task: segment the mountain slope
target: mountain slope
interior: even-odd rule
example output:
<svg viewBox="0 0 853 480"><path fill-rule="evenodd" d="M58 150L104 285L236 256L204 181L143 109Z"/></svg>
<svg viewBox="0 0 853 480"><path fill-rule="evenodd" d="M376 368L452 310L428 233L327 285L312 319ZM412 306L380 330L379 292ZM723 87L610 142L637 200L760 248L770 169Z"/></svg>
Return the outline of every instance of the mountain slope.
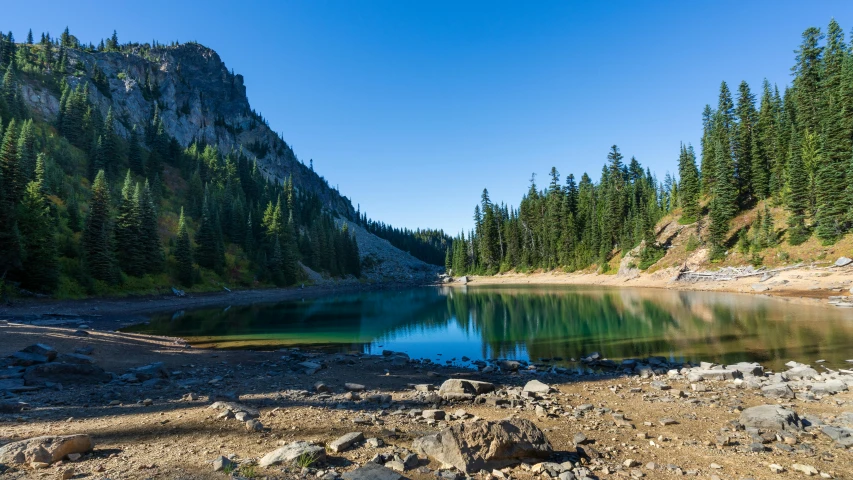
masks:
<svg viewBox="0 0 853 480"><path fill-rule="evenodd" d="M90 83L89 98L105 118L111 106L117 122L115 132L127 140L134 125L143 126L150 121L157 105L167 135L172 137L184 148L197 141L218 146L222 152L241 151L251 160L257 160L259 169L266 177L280 181L292 176L296 188L310 190L319 196L327 207L347 218L354 218L355 211L350 201L328 185L320 176L299 161L293 151L250 106L242 75L229 71L216 52L195 42L151 49L140 46L128 48L127 52L91 52L67 49L69 68L75 73L66 77L68 84L73 88L82 82ZM22 82L24 100L38 116L49 122L55 122L59 114L61 93L34 82ZM105 76L107 88L99 88L94 79L96 68Z"/></svg>

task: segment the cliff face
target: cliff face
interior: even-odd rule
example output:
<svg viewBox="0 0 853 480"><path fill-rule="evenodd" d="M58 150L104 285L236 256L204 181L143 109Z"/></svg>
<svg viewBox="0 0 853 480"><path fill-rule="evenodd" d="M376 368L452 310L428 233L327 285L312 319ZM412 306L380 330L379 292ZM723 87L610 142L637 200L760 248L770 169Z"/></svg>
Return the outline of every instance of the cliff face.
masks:
<svg viewBox="0 0 853 480"><path fill-rule="evenodd" d="M75 73L65 79L73 87L84 81L89 83L90 98L105 117L110 106L117 121L116 132L127 139L134 124L141 130L152 117L157 104L167 134L175 138L184 148L197 139L216 145L225 153L242 149L248 158L257 159L258 167L265 176L281 180L292 175L295 187L318 194L327 207L346 218L354 217L354 209L350 201L328 185L326 181L298 160L291 148L265 124L262 118L251 110L242 76L229 71L216 52L199 44L191 43L168 47L158 47L151 50L136 49L133 53L104 52L92 53L75 50L68 50L69 65ZM45 120L52 121L58 116L60 100L55 93L32 83L23 83L24 100ZM99 90L93 78L97 67L106 76L108 87ZM155 85L153 90L146 85Z"/></svg>

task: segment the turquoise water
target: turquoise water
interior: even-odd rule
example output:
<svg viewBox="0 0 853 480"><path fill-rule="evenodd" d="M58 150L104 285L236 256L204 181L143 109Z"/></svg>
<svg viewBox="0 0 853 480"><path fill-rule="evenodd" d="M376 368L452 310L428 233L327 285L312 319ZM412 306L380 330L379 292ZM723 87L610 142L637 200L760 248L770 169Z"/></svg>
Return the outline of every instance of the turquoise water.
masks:
<svg viewBox="0 0 853 480"><path fill-rule="evenodd" d="M194 344L224 348L274 348L297 345L329 348L335 350L380 353L383 349L406 352L412 357L461 364L463 355L471 360L501 358L526 360L555 359L554 363L568 363L595 350L613 360L660 355L676 361L713 361L717 362L758 361L773 369L790 360L812 363L820 358L837 367L851 366L844 361L853 358L853 309L800 304L782 299L736 294L661 290L563 286L485 286L460 289L433 287L377 291L271 304L197 310L156 317L149 324L132 327L133 331L182 337Z"/></svg>

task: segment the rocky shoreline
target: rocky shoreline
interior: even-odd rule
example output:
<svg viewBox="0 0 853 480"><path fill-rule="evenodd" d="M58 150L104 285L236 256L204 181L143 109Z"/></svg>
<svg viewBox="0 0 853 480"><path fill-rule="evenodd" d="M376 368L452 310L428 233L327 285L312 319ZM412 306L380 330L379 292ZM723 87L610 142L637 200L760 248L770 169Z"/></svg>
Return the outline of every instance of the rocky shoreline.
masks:
<svg viewBox="0 0 853 480"><path fill-rule="evenodd" d="M771 372L754 363L684 365L659 357L613 361L594 353L582 359L583 370L554 366L552 358L530 363L506 360L470 363L470 369L407 358L405 354L386 351L382 355L332 354L291 349L269 352L199 350L171 341L124 333L0 323L0 336L11 340L0 347L0 473L6 478L253 478L390 479L541 478L578 479L695 476L702 478L776 478L780 476L853 477L853 370L816 361L812 366L791 362L785 372Z"/></svg>

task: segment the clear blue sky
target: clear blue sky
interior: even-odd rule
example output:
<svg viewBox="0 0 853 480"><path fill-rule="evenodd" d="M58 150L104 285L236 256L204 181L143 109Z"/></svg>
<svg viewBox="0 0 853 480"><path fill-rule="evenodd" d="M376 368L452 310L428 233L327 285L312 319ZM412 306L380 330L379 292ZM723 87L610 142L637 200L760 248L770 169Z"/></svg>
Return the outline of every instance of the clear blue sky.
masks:
<svg viewBox="0 0 853 480"><path fill-rule="evenodd" d="M720 82L725 79L733 90L746 79L757 93L764 77L782 87L791 80L789 71L802 30L810 26L824 27L835 16L850 39L853 11L850 1L793 1L541 2L375 1L233 1L6 2L1 8L0 28L24 40L28 28L57 35L67 26L82 41L98 41L117 29L121 41L197 41L217 50L228 67L244 75L250 101L306 162L313 158L315 169L372 217L398 226L442 228L452 234L470 227L473 208L485 186L494 200L516 204L527 189L530 174L535 171L542 186L552 164L563 174L588 172L596 180L611 144L618 144L627 159L634 155L660 177L674 169L680 142L700 143L702 106L715 103Z"/></svg>

